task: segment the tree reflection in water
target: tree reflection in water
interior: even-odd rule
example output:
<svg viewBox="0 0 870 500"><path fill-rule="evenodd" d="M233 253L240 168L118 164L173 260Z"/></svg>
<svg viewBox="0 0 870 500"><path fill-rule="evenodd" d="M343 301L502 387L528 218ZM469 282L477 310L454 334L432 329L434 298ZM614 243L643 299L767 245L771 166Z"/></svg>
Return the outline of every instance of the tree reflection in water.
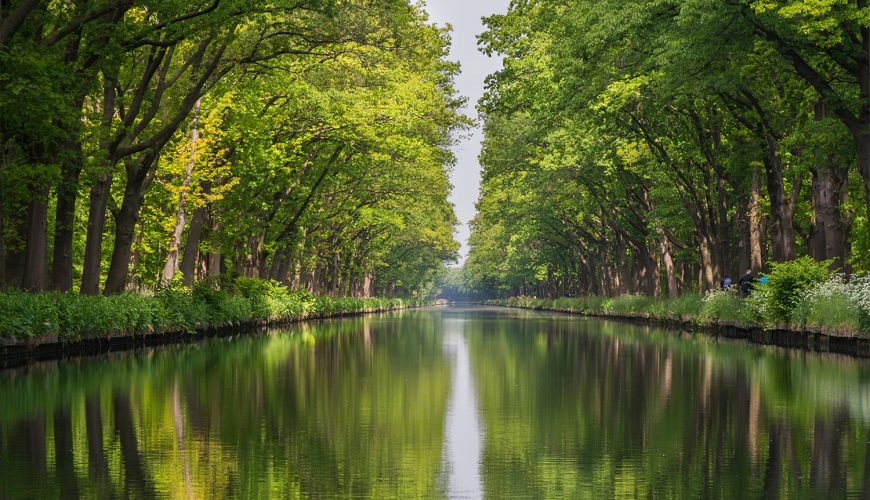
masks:
<svg viewBox="0 0 870 500"><path fill-rule="evenodd" d="M469 406L480 427L480 483L487 498L658 497L867 497L869 480L870 365L862 360L756 346L615 323L515 311L446 309L419 311L298 326L274 334L42 365L0 375L0 497L87 497L168 495L189 498L237 496L415 498L445 495L442 459L457 427L446 421L455 368L445 345L445 318L451 322L452 342L463 342L474 402Z"/></svg>

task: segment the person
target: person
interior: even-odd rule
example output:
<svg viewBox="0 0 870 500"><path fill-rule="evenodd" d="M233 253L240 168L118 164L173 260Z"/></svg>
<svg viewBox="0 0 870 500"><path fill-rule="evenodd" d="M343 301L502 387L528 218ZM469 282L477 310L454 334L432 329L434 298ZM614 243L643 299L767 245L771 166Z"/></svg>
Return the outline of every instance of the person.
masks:
<svg viewBox="0 0 870 500"><path fill-rule="evenodd" d="M739 283L739 287L741 296L745 297L749 296L754 288L756 280L754 275L751 269L746 271L746 274L740 278Z"/></svg>
<svg viewBox="0 0 870 500"><path fill-rule="evenodd" d="M722 280L720 284L722 290L727 290L731 287L733 283L731 278L727 276L725 276Z"/></svg>

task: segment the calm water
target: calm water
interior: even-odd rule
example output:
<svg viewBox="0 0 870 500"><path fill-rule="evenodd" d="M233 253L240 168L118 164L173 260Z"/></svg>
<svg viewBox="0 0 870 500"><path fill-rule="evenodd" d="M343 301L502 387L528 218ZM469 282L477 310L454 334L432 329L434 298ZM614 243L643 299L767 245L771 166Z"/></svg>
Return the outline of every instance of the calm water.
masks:
<svg viewBox="0 0 870 500"><path fill-rule="evenodd" d="M742 498L765 497L812 498L867 497L870 490L870 364L862 360L770 348L608 322L501 309L431 309L302 325L265 335L34 366L24 370L0 372L0 498L78 496L90 497L461 498L583 498L634 497Z"/></svg>

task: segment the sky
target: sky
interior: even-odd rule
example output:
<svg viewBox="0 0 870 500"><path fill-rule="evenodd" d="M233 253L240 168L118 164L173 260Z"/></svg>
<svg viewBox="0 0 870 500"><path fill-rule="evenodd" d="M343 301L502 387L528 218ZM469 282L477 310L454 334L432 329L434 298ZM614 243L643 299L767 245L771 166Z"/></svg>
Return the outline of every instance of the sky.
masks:
<svg viewBox="0 0 870 500"><path fill-rule="evenodd" d="M466 114L473 118L477 118L475 107L484 92L484 82L487 75L501 69L501 58L489 57L478 51L476 37L485 30L480 18L496 13L506 13L510 0L426 0L426 9L433 23L442 26L449 23L452 27L450 59L461 64L461 72L455 79L456 90L468 99ZM467 244L469 233L468 222L474 217L480 182L480 167L478 160L483 136L481 128L477 127L462 133L453 150L457 159L451 178L454 187L451 197L461 224L455 237L461 243L460 264L464 261L468 248Z"/></svg>

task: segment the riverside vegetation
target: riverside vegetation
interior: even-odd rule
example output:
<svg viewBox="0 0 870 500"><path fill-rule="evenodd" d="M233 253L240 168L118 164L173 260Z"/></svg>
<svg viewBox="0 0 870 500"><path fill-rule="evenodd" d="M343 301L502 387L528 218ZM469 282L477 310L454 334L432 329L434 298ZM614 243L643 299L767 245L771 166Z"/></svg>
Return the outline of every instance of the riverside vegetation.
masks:
<svg viewBox="0 0 870 500"><path fill-rule="evenodd" d="M813 261L805 258L793 262L774 264L767 283L757 285L748 299L740 297L737 287L710 290L706 294L686 293L674 298L658 298L634 294L627 294L614 297L589 296L573 298L541 299L530 297L518 297L488 301L496 305L598 315L629 316L645 316L659 319L689 321L702 325L725 323L748 327L757 326L767 328L782 327L801 330L816 329L839 334L870 334L870 274L852 278L848 283L841 274L830 274L829 263Z"/></svg>
<svg viewBox="0 0 870 500"><path fill-rule="evenodd" d="M159 286L152 294L126 293L107 296L90 296L70 293L50 292L36 294L14 291L0 294L0 340L25 341L29 339L42 340L55 337L62 341L74 341L88 338L115 335L141 334L147 332L187 331L265 321L276 322L313 317L324 317L350 313L381 311L423 305L426 301L411 299L356 298L316 296L304 291L291 291L276 281L245 278L238 278L220 286L215 282L200 282L190 287L177 281Z"/></svg>

